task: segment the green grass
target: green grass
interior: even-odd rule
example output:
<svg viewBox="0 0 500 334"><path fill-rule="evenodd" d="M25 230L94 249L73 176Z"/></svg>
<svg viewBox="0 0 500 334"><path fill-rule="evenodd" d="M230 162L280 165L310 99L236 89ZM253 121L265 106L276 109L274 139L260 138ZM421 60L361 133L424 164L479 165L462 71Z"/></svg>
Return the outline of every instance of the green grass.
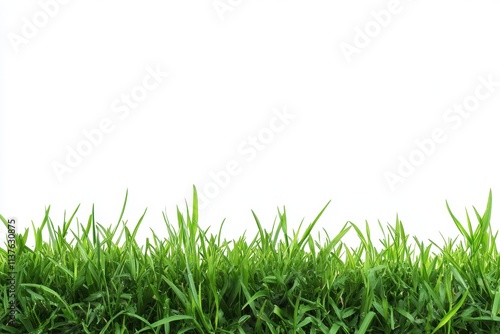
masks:
<svg viewBox="0 0 500 334"><path fill-rule="evenodd" d="M465 223L461 223L448 208L461 236L454 239L444 239L442 244L431 242L427 244L407 235L401 222L397 219L394 225L380 228L384 233L378 250L371 239L368 223L363 229L348 221L332 238L326 231L319 231L315 238L312 232L325 207L303 231L288 231L286 210L278 211L278 221L269 232L253 213L259 232L253 239L221 240L221 232L215 235L199 227L196 189L191 210L187 205L184 214L177 210L177 223L171 223L164 214L165 232L161 237L154 232L144 245L138 245L135 239L143 216L131 231L123 219L127 196L116 226L106 227L98 223L93 213L83 225L75 218L77 210L57 228L49 217L49 208L40 227L33 226L34 248L26 247L29 230L16 235L17 274L16 279L17 325L8 327L7 269L7 248L0 248L0 333L358 333L500 333L500 258L490 224L492 197L490 192L486 208L482 216L474 207L473 214L478 222L473 224L467 212ZM358 235L360 243L356 248L348 247L342 240L349 231ZM49 234L47 240L42 240L42 232Z"/></svg>

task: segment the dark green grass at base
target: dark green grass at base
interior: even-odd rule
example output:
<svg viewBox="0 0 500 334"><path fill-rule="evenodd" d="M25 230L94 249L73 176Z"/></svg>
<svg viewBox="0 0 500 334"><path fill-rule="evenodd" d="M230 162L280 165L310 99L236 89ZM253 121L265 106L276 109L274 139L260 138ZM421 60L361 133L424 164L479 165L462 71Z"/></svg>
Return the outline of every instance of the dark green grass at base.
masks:
<svg viewBox="0 0 500 334"><path fill-rule="evenodd" d="M8 283L9 270L7 243L0 250L0 333L359 333L500 333L500 263L496 243L496 234L492 233L490 223L492 197L490 192L486 209L482 216L474 208L475 223L473 227L468 213L464 225L449 211L461 235L461 239L447 240L443 247L433 243L426 244L406 235L400 220L384 229L381 250L375 249L367 224L364 231L349 222L332 238L323 230L323 240L313 238L311 232L326 206L303 231L287 231L286 211L278 212L279 221L270 231L264 230L258 218L253 214L260 232L252 239L224 240L199 228L196 188L192 205L184 214L177 210L177 224L173 224L164 216L168 237L162 240L154 232L142 247L134 240L144 215L132 231L122 222L127 196L117 225L107 228L96 222L93 211L86 224L73 222L77 210L57 229L49 218L49 207L40 228L33 227L35 245L32 249L26 246L29 231L15 235L16 273L15 278L16 322L10 326ZM341 241L349 229L357 233L360 242L357 248L348 247ZM42 240L42 232L48 230L49 241ZM75 230L69 229L72 222L77 225Z"/></svg>

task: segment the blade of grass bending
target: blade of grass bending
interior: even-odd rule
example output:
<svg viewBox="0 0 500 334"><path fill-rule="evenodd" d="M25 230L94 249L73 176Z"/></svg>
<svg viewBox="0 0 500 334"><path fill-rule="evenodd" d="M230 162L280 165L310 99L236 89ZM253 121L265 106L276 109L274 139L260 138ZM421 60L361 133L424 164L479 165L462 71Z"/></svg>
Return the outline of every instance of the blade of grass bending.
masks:
<svg viewBox="0 0 500 334"><path fill-rule="evenodd" d="M340 232L332 239L330 240L328 235L325 229L323 229L328 238L328 244L323 246L320 250L323 254L330 254L330 253L335 246L341 241L344 236L351 228L351 226L347 222L342 228Z"/></svg>
<svg viewBox="0 0 500 334"><path fill-rule="evenodd" d="M470 218L470 217L467 210L466 211L467 226L469 231L469 236L470 236L472 240L474 235L474 229L473 231L472 224ZM468 245L469 248L473 246L469 245Z"/></svg>
<svg viewBox="0 0 500 334"><path fill-rule="evenodd" d="M70 271L64 266L63 266L56 261L50 257L46 258L51 262L57 267L63 271L73 280L74 278L74 273Z"/></svg>
<svg viewBox="0 0 500 334"><path fill-rule="evenodd" d="M8 228L8 222L6 218L4 218L0 213L0 220L2 221L6 228Z"/></svg>
<svg viewBox="0 0 500 334"><path fill-rule="evenodd" d="M110 319L108 320L106 324L102 329L100 332L100 334L104 334L109 333L108 328L113 322L113 321L121 315L123 314L130 315L132 315L126 310L122 310L116 314ZM148 324L148 326L152 326L150 325Z"/></svg>
<svg viewBox="0 0 500 334"><path fill-rule="evenodd" d="M128 312L124 314L126 315L135 318L141 321L149 327L144 327L142 330L150 328L153 329L154 327L144 318L136 314L131 312Z"/></svg>
<svg viewBox="0 0 500 334"><path fill-rule="evenodd" d="M128 197L128 190L127 188L126 193L124 201L120 215L118 221L117 225L119 225L122 221L122 220L124 213Z"/></svg>
<svg viewBox="0 0 500 334"><path fill-rule="evenodd" d="M473 209L479 224L474 234L474 239L477 245L479 250L480 246L483 250L482 254L483 253L487 251L489 247L489 237L488 233L489 227L489 221L485 221L481 216L475 207L473 207Z"/></svg>
<svg viewBox="0 0 500 334"><path fill-rule="evenodd" d="M283 215L280 211L278 207L278 211L279 223L275 232L275 234L273 240L273 245L274 247L277 243L278 239L280 235L280 231L284 232L283 233L285 244L288 249L289 247L289 243L287 231L286 211L285 207L284 210Z"/></svg>
<svg viewBox="0 0 500 334"><path fill-rule="evenodd" d="M465 301L468 295L468 291L465 291L464 295L462 297L458 303L445 315L438 325L431 333L432 334L436 333L439 329L449 322L451 319L456 313L458 311Z"/></svg>
<svg viewBox="0 0 500 334"><path fill-rule="evenodd" d="M136 235L138 231L139 227L141 224L147 211L147 207L144 212L140 218L138 222L135 227L131 236L132 239L135 240Z"/></svg>
<svg viewBox="0 0 500 334"><path fill-rule="evenodd" d="M56 243L57 245L56 234L56 230L52 221L49 216L48 221L47 228L49 232L50 243L52 244L52 247L55 247Z"/></svg>
<svg viewBox="0 0 500 334"><path fill-rule="evenodd" d="M444 306L441 301L439 297L434 290L430 285L428 282L424 281L423 283L425 288L426 288L428 294L432 297L431 301L433 301L439 309L440 312L444 312L445 310Z"/></svg>
<svg viewBox="0 0 500 334"><path fill-rule="evenodd" d="M410 321L411 323L415 322L415 318L408 312L400 307L396 307L395 310L400 314Z"/></svg>
<svg viewBox="0 0 500 334"><path fill-rule="evenodd" d="M179 299L183 305L186 310L188 310L190 309L190 305L186 296L177 286L164 275L162 275L162 279L166 282L173 291L175 294Z"/></svg>
<svg viewBox="0 0 500 334"><path fill-rule="evenodd" d="M488 232L491 232L491 228L490 221L491 216L492 194L490 189L487 206L482 217L474 206L473 208L476 216L479 223L479 227L475 235L475 239L479 241L484 246L489 249L489 236Z"/></svg>
<svg viewBox="0 0 500 334"><path fill-rule="evenodd" d="M26 283L21 283L22 288L23 287L30 287L34 288L39 289L53 296L63 304L65 308L65 310L70 311L71 309L70 305L55 291L43 285L38 284ZM70 315L74 315L74 313L72 312L67 312L66 316ZM71 321L76 321L77 319L73 317L69 317Z"/></svg>
<svg viewBox="0 0 500 334"><path fill-rule="evenodd" d="M217 237L217 242L219 246L221 243L221 239L222 231L224 224L226 220L224 218L219 228L219 231Z"/></svg>
<svg viewBox="0 0 500 334"><path fill-rule="evenodd" d="M260 222L258 218L253 210L251 210L252 214L257 225L261 240L260 246L261 250L264 250L264 247L268 248L267 247L268 244L264 241L267 239L265 235L265 231L264 231Z"/></svg>
<svg viewBox="0 0 500 334"><path fill-rule="evenodd" d="M40 251L43 242L42 237L42 231L48 221L49 212L50 210L50 206L46 209L44 218L42 222L42 223L38 229L34 227L33 220L32 223L33 229L35 237L35 247L34 251L36 252Z"/></svg>
<svg viewBox="0 0 500 334"><path fill-rule="evenodd" d="M368 312L360 326L359 329L356 333L357 334L365 334L368 329L369 326L375 315L376 315L375 312L371 311L369 312Z"/></svg>
<svg viewBox="0 0 500 334"><path fill-rule="evenodd" d="M492 207L492 193L491 188L489 194L488 199L487 206L483 215L482 219L488 221L488 223L490 222Z"/></svg>
<svg viewBox="0 0 500 334"><path fill-rule="evenodd" d="M185 259L186 263L186 268L189 285L189 290L192 295L191 298L192 302L194 302L202 322L203 326L211 331L213 331L213 329L211 325L211 323L207 322L207 320L202 307L201 295L202 294L197 291L189 265L188 259L186 254L184 254Z"/></svg>
<svg viewBox="0 0 500 334"><path fill-rule="evenodd" d="M268 292L262 290L257 292L252 296L251 297L246 287L242 283L241 287L245 296L247 300L247 301L241 308L241 310L244 310L249 305L253 312L257 317L257 309L255 306L254 301L259 298L264 297L269 297L269 296Z"/></svg>
<svg viewBox="0 0 500 334"><path fill-rule="evenodd" d="M314 220L306 229L301 239L298 244L298 249L302 249L302 246L307 239L315 225L326 209L331 202L331 199L324 207L317 216Z"/></svg>
<svg viewBox="0 0 500 334"><path fill-rule="evenodd" d="M451 210L447 201L446 202L447 209L452 219L462 235L465 237L468 243L469 247L473 244L473 242L472 235L469 235L463 226L459 221L454 215Z"/></svg>
<svg viewBox="0 0 500 334"><path fill-rule="evenodd" d="M80 203L76 208L68 221L66 223L66 219L64 218L65 223L63 224L62 237L64 238L67 234L67 232L80 206Z"/></svg>
<svg viewBox="0 0 500 334"><path fill-rule="evenodd" d="M4 331L3 333L7 334L8 333L14 333L14 334L18 333L18 329L8 326L10 327L5 327L4 325L0 325L0 330Z"/></svg>
<svg viewBox="0 0 500 334"><path fill-rule="evenodd" d="M194 322L199 328L199 325L195 319L191 316L185 315L174 315L157 321L149 325L149 327L154 328L177 321L186 320L190 320ZM144 328L140 330L135 333L140 333L145 331L149 329L150 328Z"/></svg>

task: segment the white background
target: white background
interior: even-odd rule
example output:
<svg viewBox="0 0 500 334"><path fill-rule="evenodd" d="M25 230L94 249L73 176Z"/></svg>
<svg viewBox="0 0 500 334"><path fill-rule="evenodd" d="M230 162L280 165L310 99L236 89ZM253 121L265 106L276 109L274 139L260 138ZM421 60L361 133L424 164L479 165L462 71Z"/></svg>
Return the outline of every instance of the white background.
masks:
<svg viewBox="0 0 500 334"><path fill-rule="evenodd" d="M393 224L398 213L408 234L440 242L441 236L456 237L457 231L445 208L446 199L461 220L466 216L463 208L484 210L489 190L493 190L493 229L500 229L496 213L500 191L498 148L499 135L500 86L454 129L443 117L448 109L474 95L480 76L500 82L499 3L494 1L370 1L130 1L0 1L0 49L1 145L0 214L19 218L19 230L42 223L45 207L51 204L51 217L55 224L62 224L65 209L68 215L81 203L77 218L85 223L94 203L98 221L106 226L116 224L127 188L130 194L125 216L132 228L147 206L148 210L139 239L150 235L149 226L159 235L165 234L162 211L174 222L176 204L184 211L184 198L191 204L193 183L203 195L213 173L222 172L230 161L238 161L240 173L218 188L219 192L200 213L200 224L215 233L225 218L224 237L254 236L256 229L250 210L254 210L266 228L270 228L279 208L286 207L291 229L310 222L330 199L331 203L314 232L325 228L332 237L348 220L378 230L378 222ZM397 173L400 156L407 159L418 148L414 141L429 138L435 128L441 128L447 137L392 191L383 173ZM58 179L52 164L65 162L69 147L75 149L85 138L83 131L95 130L103 119L110 119L114 127L79 165ZM148 68L169 72L169 76L123 119L112 108L113 103L142 83ZM265 132L277 111L285 108L296 116L252 158L237 149L250 143L248 137ZM381 26L373 16L397 5L397 11ZM359 30L372 29L367 46L360 44ZM361 46L350 57L343 53L342 46L355 45ZM37 23L36 32L26 38L28 22ZM353 232L347 240L356 241Z"/></svg>

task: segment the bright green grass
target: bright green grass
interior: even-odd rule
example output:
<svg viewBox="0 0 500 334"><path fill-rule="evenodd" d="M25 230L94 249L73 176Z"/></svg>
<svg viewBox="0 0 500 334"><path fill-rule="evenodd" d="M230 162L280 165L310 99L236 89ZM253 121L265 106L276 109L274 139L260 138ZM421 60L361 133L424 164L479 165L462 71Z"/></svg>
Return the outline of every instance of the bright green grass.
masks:
<svg viewBox="0 0 500 334"><path fill-rule="evenodd" d="M462 238L444 240L444 246L433 243L425 244L415 238L410 239L399 220L392 226L380 227L384 234L381 250L375 249L367 224L363 230L349 222L331 238L325 230L314 239L311 232L326 207L303 232L287 230L286 211L279 212L279 222L269 231L264 230L258 218L253 214L260 232L251 240L241 237L237 240L226 241L199 228L196 188L194 189L193 206L183 214L177 210L177 224L173 224L164 216L167 238L154 234L142 247L134 241L143 217L131 231L122 220L127 196L117 226L107 228L96 222L93 212L85 225L74 221L76 211L61 227L55 228L47 211L40 228L32 227L36 242L33 250L26 246L29 230L17 235L17 326L7 327L7 251L0 248L0 333L353 333L500 333L500 260L490 222L492 197L490 192L486 209L482 215L474 208L474 215L478 222L474 227L467 213L466 223L460 223L448 208ZM360 243L357 248L348 247L341 240L350 229L359 235ZM48 231L50 238L42 241L42 232Z"/></svg>

